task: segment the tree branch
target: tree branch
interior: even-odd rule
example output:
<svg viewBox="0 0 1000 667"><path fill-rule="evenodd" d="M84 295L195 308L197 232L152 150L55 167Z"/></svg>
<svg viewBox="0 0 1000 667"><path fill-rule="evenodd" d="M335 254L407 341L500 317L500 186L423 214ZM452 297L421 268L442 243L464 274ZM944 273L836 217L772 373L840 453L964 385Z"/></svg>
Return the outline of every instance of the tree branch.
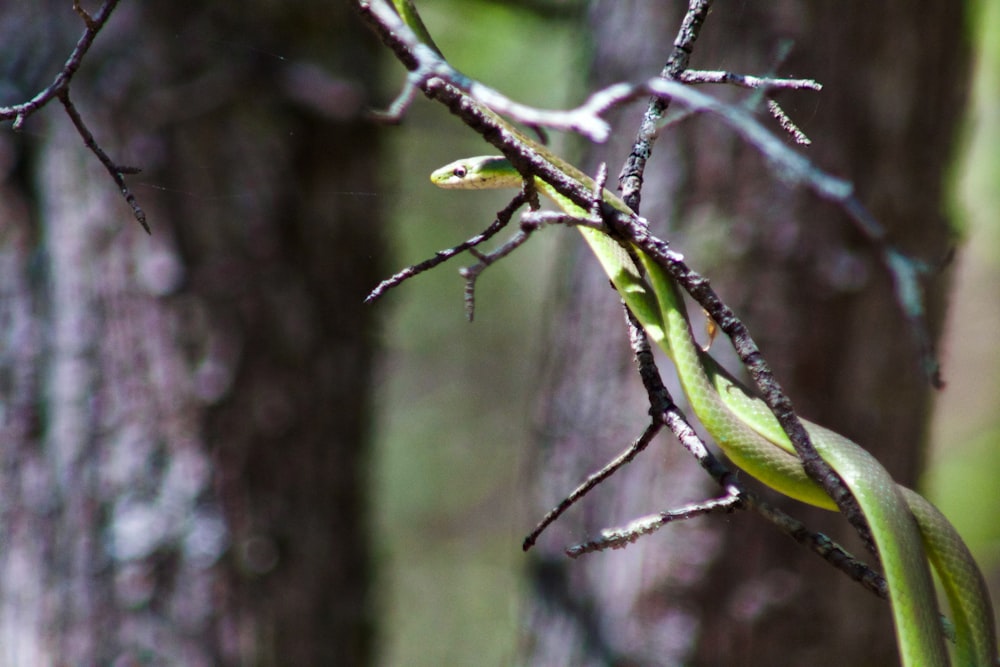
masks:
<svg viewBox="0 0 1000 667"><path fill-rule="evenodd" d="M105 0L96 13L91 15L80 5L79 0L74 0L72 7L85 23L85 30L60 71L52 82L26 102L12 106L0 107L0 120L13 120L12 128L16 131L22 128L27 118L56 98L60 100L68 116L89 150L93 152L108 171L122 195L131 208L134 216L146 232L151 233L145 214L125 182L124 175L138 173L139 169L114 163L93 137L92 133L70 99L69 92L70 83L82 64L84 58L97 35L101 31L120 0Z"/></svg>

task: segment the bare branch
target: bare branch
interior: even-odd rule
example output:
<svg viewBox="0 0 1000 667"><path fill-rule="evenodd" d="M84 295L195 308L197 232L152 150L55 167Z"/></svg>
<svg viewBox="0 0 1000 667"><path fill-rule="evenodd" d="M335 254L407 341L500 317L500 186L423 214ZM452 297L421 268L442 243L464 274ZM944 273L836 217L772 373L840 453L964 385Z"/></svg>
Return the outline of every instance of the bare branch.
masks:
<svg viewBox="0 0 1000 667"><path fill-rule="evenodd" d="M477 279L489 267L510 254L526 242L534 232L544 226L552 224L561 224L569 226L587 226L607 234L608 230L599 217L591 218L570 215L565 213L545 211L530 211L522 214L520 230L495 250L489 253L482 253L471 247L470 252L479 260L477 264L460 269L460 274L465 281L464 297L468 321L473 321L475 306L475 288ZM534 189L531 180L527 178L522 196L526 198L530 197L529 189Z"/></svg>
<svg viewBox="0 0 1000 667"><path fill-rule="evenodd" d="M58 93L58 97L71 121L83 139L86 147L94 153L109 173L125 199L132 209L135 217L147 234L151 233L144 212L124 180L124 174L140 173L138 168L115 164L95 140L91 132L70 99L68 88L64 88Z"/></svg>
<svg viewBox="0 0 1000 667"><path fill-rule="evenodd" d="M385 43L395 50L404 64L411 70L403 90L387 111L374 113L375 117L388 121L396 121L412 101L415 89L423 89L426 94L426 87L431 80L438 78L466 93L494 111L529 126L539 126L578 133L596 142L604 142L610 134L610 126L600 115L615 103L620 91L610 91L593 95L578 108L570 110L541 110L512 100L498 91L462 74L420 40L387 4L376 1L360 1L359 6L363 17L368 18Z"/></svg>
<svg viewBox="0 0 1000 667"><path fill-rule="evenodd" d="M738 74L726 71L692 70L688 69L682 72L676 79L686 84L728 84L751 89L778 90L785 89L821 91L823 85L812 79L798 79L774 77L766 77Z"/></svg>
<svg viewBox="0 0 1000 667"><path fill-rule="evenodd" d="M87 28L90 29L94 27L94 19L90 15L80 4L79 0L73 0L73 9L83 20Z"/></svg>
<svg viewBox="0 0 1000 667"><path fill-rule="evenodd" d="M742 501L740 496L726 496L686 506L680 509L662 512L633 520L623 527L603 530L600 537L566 548L566 555L575 558L585 554L600 551L623 548L645 535L655 532L667 524L677 520L684 520L708 514L731 513L737 509Z"/></svg>
<svg viewBox="0 0 1000 667"><path fill-rule="evenodd" d="M635 213L640 213L641 191L646 163L652 154L652 149L660 122L668 107L668 100L658 96L650 100L639 126L629 155L623 165L618 178L623 200ZM677 79L686 70L694 44L700 34L701 27L710 9L712 0L690 0L688 7L674 42L672 50L659 76L664 79Z"/></svg>
<svg viewBox="0 0 1000 667"><path fill-rule="evenodd" d="M447 261L457 255L473 248L491 238L508 224L514 212L526 202L525 194L521 192L502 210L497 213L497 217L488 227L478 234L455 246L438 252L432 257L419 263L405 268L378 284L364 299L364 303L371 303L382 297L386 292L408 280Z"/></svg>
<svg viewBox="0 0 1000 667"><path fill-rule="evenodd" d="M91 15L80 5L79 0L73 0L72 8L81 18L85 25L85 30L64 65L51 84L24 103L0 108L0 120L13 120L12 128L16 131L21 129L27 118L54 99L59 99L71 121L87 147L93 152L105 167L133 212L134 216L146 232L151 233L144 212L124 180L124 175L138 173L140 169L115 164L96 141L69 96L69 85L97 35L104 26L120 0L106 0L95 14Z"/></svg>
<svg viewBox="0 0 1000 667"><path fill-rule="evenodd" d="M21 128L26 118L46 104L66 89L82 63L83 58L92 44L95 37L102 28L120 0L106 0L95 15L91 16L74 0L73 8L84 20L86 29L60 71L51 84L37 94L28 102L7 107L0 107L0 120L14 119L13 129L17 130Z"/></svg>
<svg viewBox="0 0 1000 667"><path fill-rule="evenodd" d="M542 532L580 499L622 467L630 462L649 445L662 427L662 423L654 420L631 445L599 470L590 475L541 519L533 530L523 539L522 548L525 552L533 547Z"/></svg>
<svg viewBox="0 0 1000 667"><path fill-rule="evenodd" d="M795 142L800 145L810 145L812 142L808 137L790 118L776 101L772 100L768 100L767 105L770 112L784 130L790 134Z"/></svg>

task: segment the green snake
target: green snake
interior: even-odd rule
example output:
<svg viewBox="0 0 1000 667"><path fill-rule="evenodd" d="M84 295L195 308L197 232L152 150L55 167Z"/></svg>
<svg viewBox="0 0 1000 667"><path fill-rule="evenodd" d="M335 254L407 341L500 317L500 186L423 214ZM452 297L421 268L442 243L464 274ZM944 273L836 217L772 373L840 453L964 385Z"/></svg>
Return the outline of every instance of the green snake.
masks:
<svg viewBox="0 0 1000 667"><path fill-rule="evenodd" d="M949 603L954 625L953 663L962 667L985 667L997 664L997 645L993 609L982 574L964 542L944 516L918 493L897 484L879 462L860 446L837 433L803 420L817 453L839 475L856 500L869 525L887 583L901 661L905 667L942 667L951 664L928 563L933 565ZM638 248L625 249L619 242L596 228L577 227L625 303L647 333L673 361L684 392L695 415L734 464L773 489L805 503L836 511L832 498L807 475L791 443L770 409L724 370L694 341L683 299L670 276ZM431 182L448 189L522 188L523 178L505 157L481 156L456 161L432 172ZM470 98L469 101L517 136L519 141L551 166L591 192L597 189L592 179L523 134ZM410 0L393 0L402 18L420 39L438 51ZM588 212L536 177L535 187L569 215L586 219ZM621 199L604 189L603 202L626 215L633 213Z"/></svg>
<svg viewBox="0 0 1000 667"><path fill-rule="evenodd" d="M992 607L982 574L960 536L938 510L916 492L896 484L875 458L854 442L823 427L804 421L814 447L854 495L870 527L886 577L902 663L907 667L949 665L928 559L935 566L951 608L955 630L955 665L974 667L994 665L997 653ZM648 334L673 361L688 402L703 426L735 465L775 490L806 503L836 511L834 502L805 472L786 434L765 404L723 370L708 353L702 351L693 338L684 303L673 280L641 250L631 249L642 265L645 277L619 242L595 228L579 226L580 231L620 295ZM450 189L520 188L524 179L504 157L484 156L459 160L434 171L430 180L437 186ZM570 215L585 218L588 213L537 178L534 186ZM591 179L559 160L553 163L589 188L595 187ZM624 213L630 210L619 198L605 189L604 201Z"/></svg>

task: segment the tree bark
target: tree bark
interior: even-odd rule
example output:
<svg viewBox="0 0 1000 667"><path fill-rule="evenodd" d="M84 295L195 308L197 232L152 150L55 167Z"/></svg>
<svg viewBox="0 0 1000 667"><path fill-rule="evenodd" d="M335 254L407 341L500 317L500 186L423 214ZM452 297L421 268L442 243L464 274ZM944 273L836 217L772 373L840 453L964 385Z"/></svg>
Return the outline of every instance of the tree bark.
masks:
<svg viewBox="0 0 1000 667"><path fill-rule="evenodd" d="M127 177L152 225L152 236L142 233L113 183L56 105L28 121L23 135L3 137L5 161L0 229L0 378L0 508L0 663L12 665L182 664L187 665L368 664L374 652L364 467L367 463L373 322L361 299L378 277L380 211L370 193L375 167L375 136L359 119L365 84L374 78L371 43L346 6L306 3L180 3L121 3L87 58L71 92L99 142L116 160L143 168L143 175ZM22 101L52 80L84 26L67 2L11 9L1 17L3 63L28 63L5 90Z"/></svg>
<svg viewBox="0 0 1000 667"><path fill-rule="evenodd" d="M674 524L626 549L567 562L560 549L600 530L645 514L709 497L716 491L672 441L664 439L570 513L538 544L527 649L530 664L705 665L887 665L898 660L887 606L749 513ZM746 322L800 414L847 435L873 452L900 483L912 485L921 466L930 394L912 339L894 300L888 271L838 208L779 182L758 154L711 117L686 120L659 139L647 174L641 213L703 274ZM906 252L934 261L946 255L951 239L944 209L943 179L964 97L968 60L961 4L889 2L762 3L749 5L719 2L709 14L690 66L752 74L769 73L816 78L823 92L787 92L776 97L814 143L803 151L820 166L855 183L861 198ZM572 325L556 329L547 408L542 419L538 512L543 512L635 436L644 422L644 397L628 358L618 305L589 259L582 259L563 292L565 310L555 317ZM596 2L591 16L595 34L593 87L659 72L680 20L680 8L639 1ZM616 118L617 138L590 158L608 160L612 180L629 148L641 108ZM781 505L864 556L841 517L787 502ZM935 274L928 283L929 320L935 337L940 329L947 278ZM793 40L788 60L778 64L774 55L785 38ZM714 87L710 92L728 99L747 98L747 92Z"/></svg>

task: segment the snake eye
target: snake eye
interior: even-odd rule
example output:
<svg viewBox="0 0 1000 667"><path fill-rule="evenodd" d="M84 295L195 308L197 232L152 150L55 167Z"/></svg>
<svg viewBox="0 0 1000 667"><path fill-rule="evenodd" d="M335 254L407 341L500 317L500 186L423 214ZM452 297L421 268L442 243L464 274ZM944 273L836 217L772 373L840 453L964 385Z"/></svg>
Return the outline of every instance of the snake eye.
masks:
<svg viewBox="0 0 1000 667"><path fill-rule="evenodd" d="M467 169L463 166L459 166L454 169L453 174L456 178L464 178L467 174Z"/></svg>

